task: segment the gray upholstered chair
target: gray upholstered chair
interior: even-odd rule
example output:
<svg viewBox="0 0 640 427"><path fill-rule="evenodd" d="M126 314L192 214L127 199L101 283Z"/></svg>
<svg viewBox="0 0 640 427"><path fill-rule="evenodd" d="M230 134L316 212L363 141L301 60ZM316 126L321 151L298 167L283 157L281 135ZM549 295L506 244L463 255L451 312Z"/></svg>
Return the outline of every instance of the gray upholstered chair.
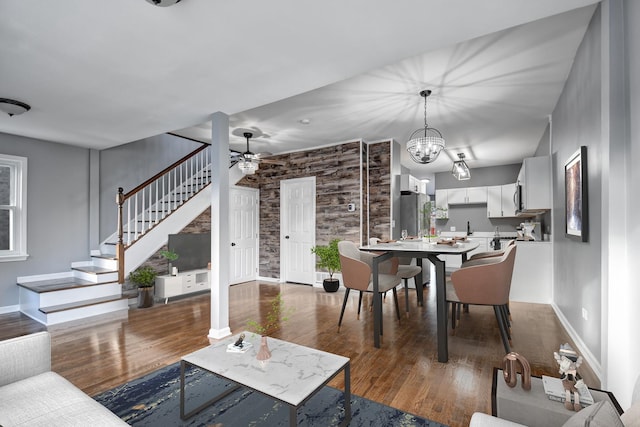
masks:
<svg viewBox="0 0 640 427"><path fill-rule="evenodd" d="M450 278L447 282L447 302L451 302L452 318L452 328L455 328L456 318L456 308L461 304L488 305L493 306L506 354L510 352L507 312L507 308L517 246L513 245L508 247L503 255L494 262L480 264L458 269L452 273Z"/></svg>
<svg viewBox="0 0 640 427"><path fill-rule="evenodd" d="M348 241L339 241L338 248L340 254L341 272L345 289L345 294L338 325L338 331L340 329L349 294L351 289L359 291L358 312L358 319L360 314L363 295L364 292L373 292L372 262L376 254L369 252L359 250L357 246L352 242ZM382 294L388 290L392 290L394 296L394 300L397 318L400 319L396 289L394 288L402 281L397 274L398 265L397 258L384 262L379 265L379 272L378 279L379 287L378 292Z"/></svg>
<svg viewBox="0 0 640 427"><path fill-rule="evenodd" d="M408 257L398 257L398 271L397 275L404 281L405 299L406 315L409 316L409 290L408 279L414 278L416 288L418 286L422 286L417 277L417 276L422 274L422 268L416 265L412 265L413 259ZM375 238L370 238L369 241L370 245L374 245L379 243L381 239ZM420 300L418 291L416 290L418 305L422 305L422 301Z"/></svg>

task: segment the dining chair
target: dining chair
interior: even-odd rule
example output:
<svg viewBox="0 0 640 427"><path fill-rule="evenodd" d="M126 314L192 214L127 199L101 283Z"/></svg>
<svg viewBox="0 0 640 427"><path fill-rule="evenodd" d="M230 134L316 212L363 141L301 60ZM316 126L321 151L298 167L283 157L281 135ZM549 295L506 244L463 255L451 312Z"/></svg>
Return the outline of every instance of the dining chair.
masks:
<svg viewBox="0 0 640 427"><path fill-rule="evenodd" d="M505 352L510 354L510 334L508 330L507 307L509 300L509 296L517 246L513 245L507 247L503 255L495 261L486 259L483 263L458 269L452 273L450 278L447 282L446 300L451 303L452 329L455 329L456 319L456 309L460 304L464 304L493 306Z"/></svg>
<svg viewBox="0 0 640 427"><path fill-rule="evenodd" d="M470 262L471 261L480 259L498 257L502 256L507 248L516 244L516 240L514 239L508 242L505 249L499 250L487 251L479 252L472 254L466 262Z"/></svg>
<svg viewBox="0 0 640 427"><path fill-rule="evenodd" d="M364 292L373 293L372 261L376 254L369 252L359 250L355 243L348 241L339 241L338 245L343 283L346 289L338 324L338 332L340 329L349 294L351 289L359 291L358 311L357 312L359 320L363 295ZM399 321L400 317L397 296L395 287L402 282L397 274L398 266L398 262L397 258L393 258L380 264L379 267L378 282L379 286L378 292L382 294L389 290L393 292L396 315Z"/></svg>
<svg viewBox="0 0 640 427"><path fill-rule="evenodd" d="M414 278L416 289L417 303L419 306L424 305L420 298L417 286L422 286L417 277L422 274L422 267L412 264L413 259L409 257L398 257L398 272L397 274L404 282L406 316L409 317L409 292L408 279ZM370 238L369 241L370 245L375 245L379 243L381 239L375 238Z"/></svg>

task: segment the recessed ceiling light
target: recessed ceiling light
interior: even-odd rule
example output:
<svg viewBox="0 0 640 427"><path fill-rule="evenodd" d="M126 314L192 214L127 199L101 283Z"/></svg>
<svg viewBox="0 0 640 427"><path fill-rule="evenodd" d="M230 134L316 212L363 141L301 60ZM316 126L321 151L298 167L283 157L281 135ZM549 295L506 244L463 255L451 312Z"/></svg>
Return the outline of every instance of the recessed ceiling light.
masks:
<svg viewBox="0 0 640 427"><path fill-rule="evenodd" d="M307 125L311 123L311 120L307 118L302 118L304 119L300 119L299 122L300 123L304 125Z"/></svg>

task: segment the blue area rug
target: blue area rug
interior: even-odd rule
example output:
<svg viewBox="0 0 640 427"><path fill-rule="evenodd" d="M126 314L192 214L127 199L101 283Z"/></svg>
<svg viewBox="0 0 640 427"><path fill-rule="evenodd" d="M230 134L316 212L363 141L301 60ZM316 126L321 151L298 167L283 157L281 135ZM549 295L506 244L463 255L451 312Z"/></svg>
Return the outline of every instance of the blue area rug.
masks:
<svg viewBox="0 0 640 427"><path fill-rule="evenodd" d="M186 421L180 420L180 364L176 363L94 397L99 402L132 426L199 426L222 427L249 426L289 426L289 412L288 407L259 393L253 392L245 388L239 389ZM444 425L351 394L352 419L349 426L422 426L439 427ZM298 424L302 426L326 427L338 425L344 419L344 400L342 391L326 385L298 410ZM234 385L200 369L191 367L185 372L187 412Z"/></svg>

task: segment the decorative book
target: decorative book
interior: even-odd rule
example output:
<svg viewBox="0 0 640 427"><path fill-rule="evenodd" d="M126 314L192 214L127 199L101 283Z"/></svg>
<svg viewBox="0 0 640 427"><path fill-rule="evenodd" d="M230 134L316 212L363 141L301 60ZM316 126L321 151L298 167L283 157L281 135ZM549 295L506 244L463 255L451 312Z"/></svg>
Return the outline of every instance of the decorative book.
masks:
<svg viewBox="0 0 640 427"><path fill-rule="evenodd" d="M227 352L236 353L244 353L248 350L253 346L251 342L243 341L245 342L242 342L241 346L236 346L234 343L228 344L227 348Z"/></svg>
<svg viewBox="0 0 640 427"><path fill-rule="evenodd" d="M545 392L548 398L555 401L564 402L565 400L566 393L560 378L551 377L543 375L542 380ZM583 382L581 386L577 386L580 396L580 404L584 407L588 406L594 403L594 400L587 386Z"/></svg>

